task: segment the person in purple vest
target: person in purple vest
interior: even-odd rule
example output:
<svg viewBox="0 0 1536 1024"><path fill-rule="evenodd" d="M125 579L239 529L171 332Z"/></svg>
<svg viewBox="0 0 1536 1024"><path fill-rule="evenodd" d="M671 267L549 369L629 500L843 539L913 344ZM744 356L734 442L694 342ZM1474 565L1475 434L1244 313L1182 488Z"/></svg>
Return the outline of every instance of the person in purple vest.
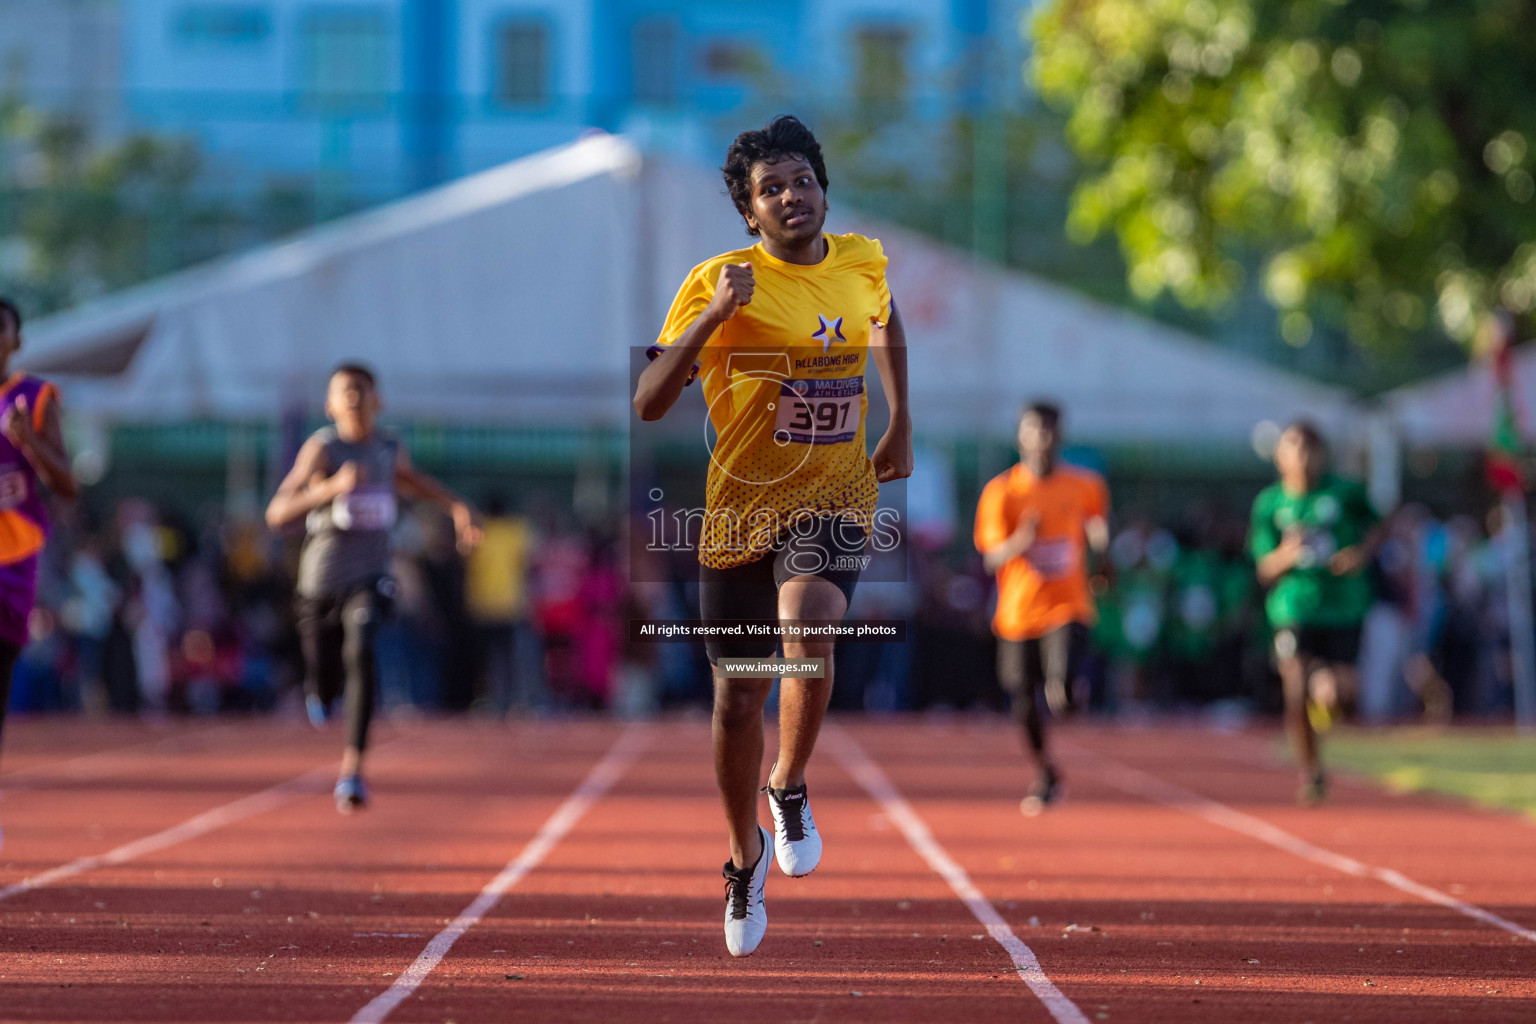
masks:
<svg viewBox="0 0 1536 1024"><path fill-rule="evenodd" d="M0 297L0 433L0 739L8 706L13 668L29 638L29 621L35 602L38 559L49 534L49 520L40 484L64 499L73 499L78 492L63 439L58 397L54 385L24 372L10 370L10 363L21 344L22 315L14 303Z"/></svg>

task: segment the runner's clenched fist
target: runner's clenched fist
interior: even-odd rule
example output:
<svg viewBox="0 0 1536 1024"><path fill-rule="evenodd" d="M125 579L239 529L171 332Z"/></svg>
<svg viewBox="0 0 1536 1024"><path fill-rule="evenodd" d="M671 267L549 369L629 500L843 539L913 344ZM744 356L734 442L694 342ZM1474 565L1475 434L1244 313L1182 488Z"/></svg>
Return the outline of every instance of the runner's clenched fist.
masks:
<svg viewBox="0 0 1536 1024"><path fill-rule="evenodd" d="M723 321L731 319L740 307L750 303L755 287L753 267L749 261L725 266L721 270L711 304L718 319Z"/></svg>

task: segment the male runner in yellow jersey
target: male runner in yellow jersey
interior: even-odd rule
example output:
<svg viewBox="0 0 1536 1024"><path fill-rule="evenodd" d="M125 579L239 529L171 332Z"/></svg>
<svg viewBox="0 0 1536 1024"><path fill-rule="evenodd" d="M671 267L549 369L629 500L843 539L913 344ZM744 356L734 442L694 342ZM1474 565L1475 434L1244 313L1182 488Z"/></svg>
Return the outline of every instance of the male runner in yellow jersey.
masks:
<svg viewBox="0 0 1536 1024"><path fill-rule="evenodd" d="M759 244L710 259L694 269L679 290L633 401L642 420L660 419L695 376L701 377L717 439L707 477L705 523L699 545L701 619L840 622L859 574L879 484L910 476L912 464L904 333L885 282L886 259L879 242L858 235L824 235L827 177L818 141L798 119L783 115L764 128L738 135L722 169L732 199ZM705 644L715 672L713 734L715 768L727 821L731 858L726 864L725 934L730 954L744 957L758 948L766 928L763 889L769 861L767 832L757 822L763 748L762 711L773 678L726 678L718 668L721 658L768 658L781 645L772 639ZM822 845L807 800L804 775L830 695L833 642L784 637L785 659L824 658L824 677L781 679L778 752L768 780L776 857L786 875L805 876L818 864ZM891 410L891 424L871 456L866 453L864 377L872 354Z"/></svg>

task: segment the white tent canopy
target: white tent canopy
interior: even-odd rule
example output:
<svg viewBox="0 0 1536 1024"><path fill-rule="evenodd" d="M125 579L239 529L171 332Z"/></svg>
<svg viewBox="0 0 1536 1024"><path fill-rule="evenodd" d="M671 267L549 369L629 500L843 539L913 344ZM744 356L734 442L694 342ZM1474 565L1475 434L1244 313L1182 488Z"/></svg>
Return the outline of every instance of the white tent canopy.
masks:
<svg viewBox="0 0 1536 1024"><path fill-rule="evenodd" d="M25 365L41 372L101 368L120 371L96 378L65 377L71 407L120 419L273 418L289 407L317 405L327 370L342 360L363 359L382 371L395 414L533 420L562 415L563 403L625 385L625 347L636 329L632 281L633 178L640 169L636 151L618 139L597 139L523 160L411 199L309 231L292 240L198 268L41 322L28 332Z"/></svg>
<svg viewBox="0 0 1536 1024"><path fill-rule="evenodd" d="M1353 401L1346 391L1314 383L1140 316L1086 298L1037 277L992 265L905 231L865 222L858 229L881 237L891 260L889 280L909 333L915 407L944 427L1010 432L1023 400L1040 397L1058 400L1068 412L1072 436L1091 440L1187 443L1246 443L1259 421L1285 422L1304 415L1339 437L1353 432Z"/></svg>
<svg viewBox="0 0 1536 1024"><path fill-rule="evenodd" d="M1490 438L1496 398L1496 387L1493 368L1485 361L1479 361L1419 383L1390 392L1384 399L1384 411L1409 445L1453 447L1478 447L1486 444ZM1513 361L1513 381L1517 407L1527 413L1536 407L1536 346L1526 346L1515 351Z"/></svg>
<svg viewBox="0 0 1536 1024"><path fill-rule="evenodd" d="M693 264L749 242L715 172L646 157L623 137L597 136L470 177L442 188L81 307L30 326L23 361L28 368L61 377L70 407L96 417L136 421L273 418L287 408L317 408L326 371L342 360L362 359L380 370L391 415L523 425L620 427L627 422L631 349L651 341L679 283ZM920 236L860 218L833 220L832 230L856 230L882 238L890 259L890 284L908 328L914 410L926 430L1008 432L1022 399L1049 396L1068 408L1074 437L1099 441L1243 443L1256 422L1309 415L1336 432L1352 425L1351 402L1344 391L1318 385L1031 277L986 264Z"/></svg>

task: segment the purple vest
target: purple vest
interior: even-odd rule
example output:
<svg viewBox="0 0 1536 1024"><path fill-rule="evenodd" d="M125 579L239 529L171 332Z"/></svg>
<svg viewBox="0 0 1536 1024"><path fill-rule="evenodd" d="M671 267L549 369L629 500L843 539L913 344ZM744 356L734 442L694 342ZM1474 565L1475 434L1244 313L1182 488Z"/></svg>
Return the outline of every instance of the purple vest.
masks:
<svg viewBox="0 0 1536 1024"><path fill-rule="evenodd" d="M45 539L49 529L49 521L46 506L42 499L40 481L34 468L6 437L0 432L0 516L10 513L18 514L40 529ZM40 396L46 388L51 394L44 402L52 400L52 387L38 377L18 373L5 385L0 403L0 418L14 408L19 398L25 397L35 425L42 422ZM0 549L0 561L4 561L8 553Z"/></svg>
<svg viewBox="0 0 1536 1024"><path fill-rule="evenodd" d="M0 432L0 639L23 646L28 638L27 621L35 602L37 558L49 533L49 520L37 473L26 459L4 435ZM14 408L19 398L25 397L35 426L42 422L42 406L53 398L53 387L41 379L17 372L0 389L0 419Z"/></svg>

